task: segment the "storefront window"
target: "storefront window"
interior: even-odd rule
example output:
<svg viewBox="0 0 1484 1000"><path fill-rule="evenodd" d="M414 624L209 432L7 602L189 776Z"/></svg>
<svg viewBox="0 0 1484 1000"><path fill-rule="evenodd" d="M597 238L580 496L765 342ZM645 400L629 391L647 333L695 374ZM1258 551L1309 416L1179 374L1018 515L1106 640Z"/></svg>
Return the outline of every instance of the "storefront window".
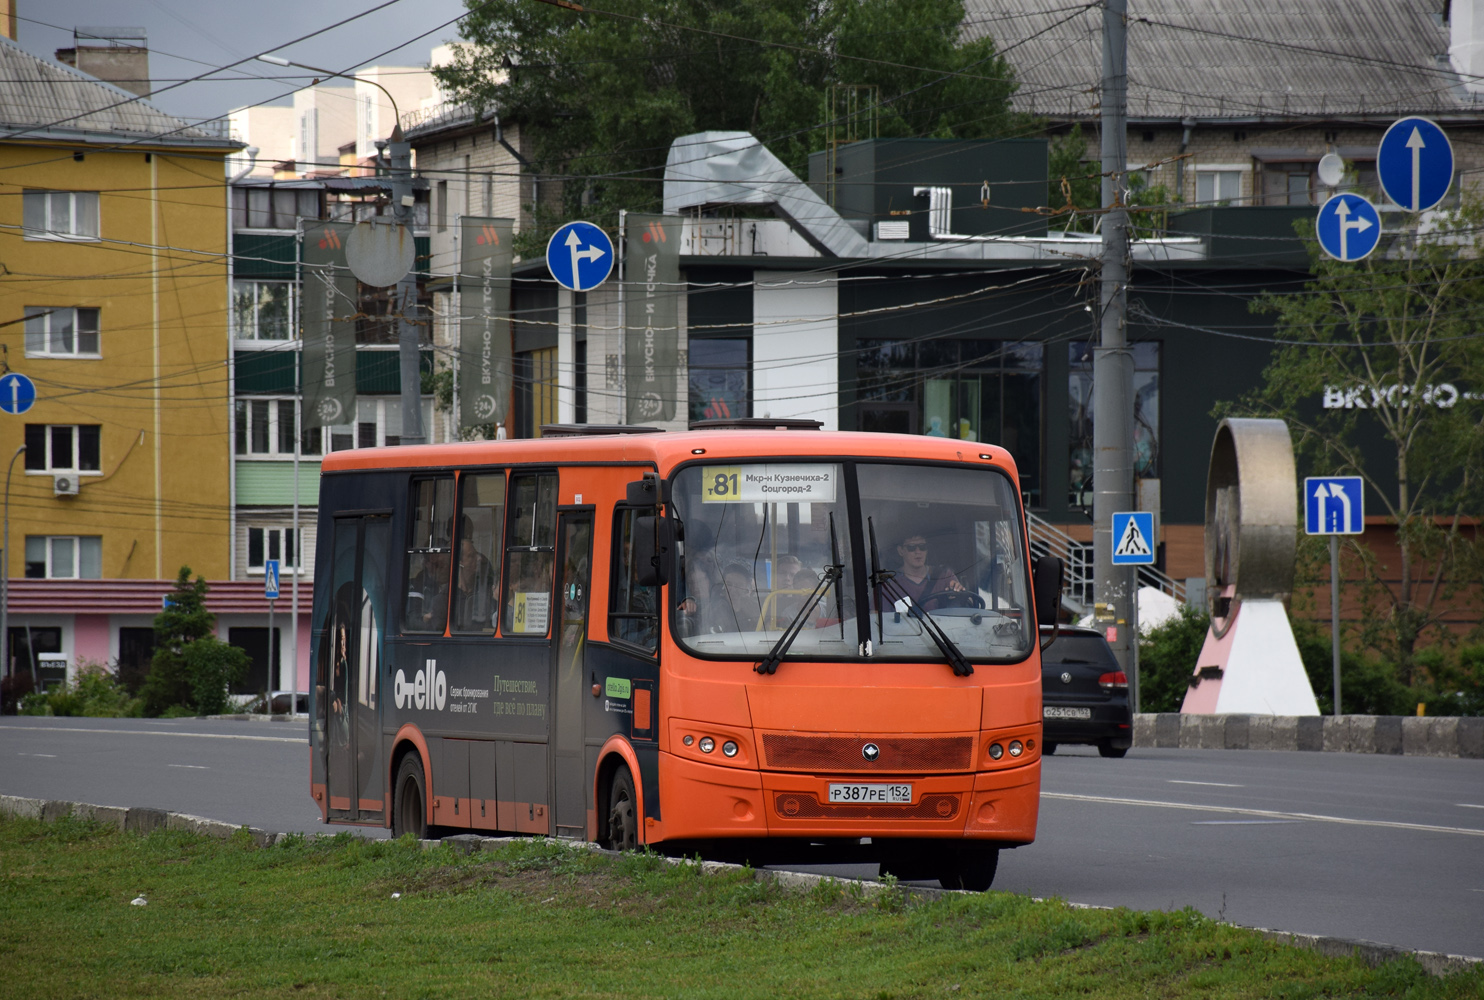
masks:
<svg viewBox="0 0 1484 1000"><path fill-rule="evenodd" d="M1069 371L1068 399L1069 411L1069 505L1076 507L1092 506L1093 456L1093 342L1075 342L1068 345ZM1160 345L1157 341L1130 344L1134 360L1134 442L1133 459L1136 478L1160 478L1159 370L1160 366Z"/></svg>
<svg viewBox="0 0 1484 1000"><path fill-rule="evenodd" d="M690 421L750 417L748 342L747 338L692 338L688 344L689 416Z"/></svg>

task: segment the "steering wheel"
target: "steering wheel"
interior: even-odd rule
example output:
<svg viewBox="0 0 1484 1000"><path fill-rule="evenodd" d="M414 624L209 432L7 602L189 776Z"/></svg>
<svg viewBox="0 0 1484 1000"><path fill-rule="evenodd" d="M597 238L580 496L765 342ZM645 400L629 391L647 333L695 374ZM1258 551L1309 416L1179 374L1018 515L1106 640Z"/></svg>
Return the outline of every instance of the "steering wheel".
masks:
<svg viewBox="0 0 1484 1000"><path fill-rule="evenodd" d="M940 590L921 598L917 603L925 608L931 601L941 601L940 606L947 607L962 607L982 609L986 607L985 601L976 593L966 590Z"/></svg>

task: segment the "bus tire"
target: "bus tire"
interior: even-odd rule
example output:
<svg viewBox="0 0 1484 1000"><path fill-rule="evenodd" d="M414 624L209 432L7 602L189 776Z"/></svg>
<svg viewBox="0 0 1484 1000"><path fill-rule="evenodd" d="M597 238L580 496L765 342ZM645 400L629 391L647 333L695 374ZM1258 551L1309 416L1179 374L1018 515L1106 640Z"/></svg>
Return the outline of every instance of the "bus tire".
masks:
<svg viewBox="0 0 1484 1000"><path fill-rule="evenodd" d="M999 851L996 847L958 853L952 856L947 869L939 875L939 882L944 889L962 890L980 892L988 890L992 884L997 871Z"/></svg>
<svg viewBox="0 0 1484 1000"><path fill-rule="evenodd" d="M392 836L398 837L408 834L419 840L428 838L428 829L426 810L426 782L423 767L418 753L414 750L404 757L398 769L392 800Z"/></svg>
<svg viewBox="0 0 1484 1000"><path fill-rule="evenodd" d="M626 765L620 765L615 772L609 785L607 847L615 851L634 850L639 847L638 828L638 812L636 795L631 773Z"/></svg>

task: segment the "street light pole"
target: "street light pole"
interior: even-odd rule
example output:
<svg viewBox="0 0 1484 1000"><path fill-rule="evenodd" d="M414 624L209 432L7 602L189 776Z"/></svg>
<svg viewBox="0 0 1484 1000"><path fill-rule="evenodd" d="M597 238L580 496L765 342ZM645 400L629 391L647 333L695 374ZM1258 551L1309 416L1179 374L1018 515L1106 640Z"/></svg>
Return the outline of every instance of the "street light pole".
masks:
<svg viewBox="0 0 1484 1000"><path fill-rule="evenodd" d="M11 670L10 646L8 632L8 606L9 548L9 508L10 484L14 461L28 449L23 443L13 454L7 470L4 505L3 546L0 550L0 655L4 656L0 664L0 678L9 678Z"/></svg>
<svg viewBox="0 0 1484 1000"><path fill-rule="evenodd" d="M416 277L413 271L402 276L396 287L402 422L400 444L423 444L428 437L422 422L420 344ZM363 79L384 93L392 105L395 121L385 152L389 160L388 171L394 220L411 234L415 201L411 166L411 145L404 138L400 124L400 113L390 91L375 80ZM359 81L363 78L269 55L261 55L258 59L274 65L295 67L330 76ZM378 141L378 161L383 153Z"/></svg>

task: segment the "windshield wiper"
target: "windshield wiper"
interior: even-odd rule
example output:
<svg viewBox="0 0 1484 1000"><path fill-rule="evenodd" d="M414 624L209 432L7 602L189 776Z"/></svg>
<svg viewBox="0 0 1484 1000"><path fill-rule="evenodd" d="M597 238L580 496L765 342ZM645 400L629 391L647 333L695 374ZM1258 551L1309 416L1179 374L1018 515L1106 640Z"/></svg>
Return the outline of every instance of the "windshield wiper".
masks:
<svg viewBox="0 0 1484 1000"><path fill-rule="evenodd" d="M907 614L920 622L924 630L944 655L956 676L969 676L974 672L974 668L954 642L931 616L923 612L892 578L896 575L891 571L881 569L872 519L868 518L872 569L870 576L873 588L873 600L877 607L878 633L884 637L883 615L881 596L883 592L895 604L901 603L905 605Z"/></svg>
<svg viewBox="0 0 1484 1000"><path fill-rule="evenodd" d="M833 512L830 516L831 551L834 562L825 567L825 572L808 598L768 653L753 669L760 674L773 674L802 629L804 623L822 598L826 589L843 577L843 565L840 561L834 526ZM836 586L837 607L840 617L843 638L844 631L842 599L840 593L840 588Z"/></svg>

